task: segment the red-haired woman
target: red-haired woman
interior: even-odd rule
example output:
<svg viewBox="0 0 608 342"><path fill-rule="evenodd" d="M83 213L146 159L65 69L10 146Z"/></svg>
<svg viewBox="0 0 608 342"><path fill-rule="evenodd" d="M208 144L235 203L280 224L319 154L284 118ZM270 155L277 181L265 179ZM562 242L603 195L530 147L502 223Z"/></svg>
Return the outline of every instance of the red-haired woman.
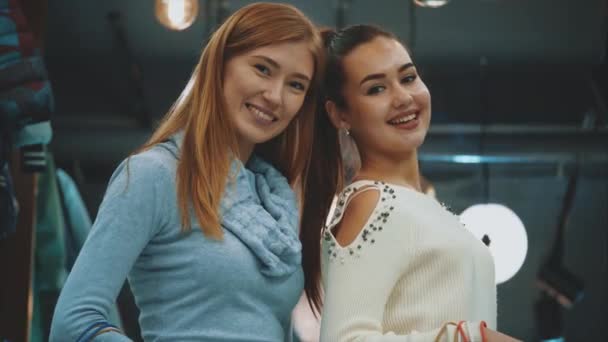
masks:
<svg viewBox="0 0 608 342"><path fill-rule="evenodd" d="M282 341L290 338L290 314L302 291L301 245L298 238L299 210L292 186L299 183L303 197L307 191L304 170L308 167L323 47L318 32L308 18L291 5L256 3L237 10L212 36L185 89L149 141L136 153L122 163L113 174L93 228L75 264L59 299L52 324L51 341L129 341L127 337L107 321L107 314L127 276L141 314L139 318L143 338L149 341Z"/></svg>

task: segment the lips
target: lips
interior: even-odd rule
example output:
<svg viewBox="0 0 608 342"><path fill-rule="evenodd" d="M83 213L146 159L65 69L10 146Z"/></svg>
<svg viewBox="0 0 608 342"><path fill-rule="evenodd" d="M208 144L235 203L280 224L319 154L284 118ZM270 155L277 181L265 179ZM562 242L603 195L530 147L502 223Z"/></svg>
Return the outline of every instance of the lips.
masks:
<svg viewBox="0 0 608 342"><path fill-rule="evenodd" d="M402 125L417 119L419 116L419 111L410 111L406 112L400 113L394 116L389 120L387 122L388 124L395 125Z"/></svg>
<svg viewBox="0 0 608 342"><path fill-rule="evenodd" d="M258 122L262 123L269 124L278 120L278 117L272 112L264 108L250 103L246 103L245 105L250 112L255 118Z"/></svg>

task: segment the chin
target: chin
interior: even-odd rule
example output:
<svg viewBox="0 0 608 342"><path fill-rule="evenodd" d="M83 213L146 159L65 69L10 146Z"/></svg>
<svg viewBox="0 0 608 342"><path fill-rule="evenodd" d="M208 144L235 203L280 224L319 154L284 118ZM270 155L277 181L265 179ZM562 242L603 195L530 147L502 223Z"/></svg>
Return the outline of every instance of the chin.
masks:
<svg viewBox="0 0 608 342"><path fill-rule="evenodd" d="M247 140L254 144L262 144L267 142L271 140L277 136L278 134L269 135L267 134L258 134L254 135L251 135L247 136Z"/></svg>
<svg viewBox="0 0 608 342"><path fill-rule="evenodd" d="M241 126L236 126L236 132L237 136L239 136L242 141L253 144L259 144L271 139L272 133L267 130L261 129L257 127L250 125L245 125Z"/></svg>
<svg viewBox="0 0 608 342"><path fill-rule="evenodd" d="M424 130L418 130L409 134L405 136L403 136L403 142L404 144L409 146L410 147L416 148L423 144L425 140L427 132L426 129Z"/></svg>

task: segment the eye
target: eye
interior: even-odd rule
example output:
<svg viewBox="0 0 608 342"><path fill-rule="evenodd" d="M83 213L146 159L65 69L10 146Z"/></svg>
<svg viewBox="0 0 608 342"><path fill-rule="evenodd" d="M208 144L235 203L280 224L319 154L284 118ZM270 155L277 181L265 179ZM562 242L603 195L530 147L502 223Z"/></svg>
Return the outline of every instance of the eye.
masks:
<svg viewBox="0 0 608 342"><path fill-rule="evenodd" d="M402 77L401 83L410 83L416 80L417 79L417 75L413 74L414 75L408 75L403 78Z"/></svg>
<svg viewBox="0 0 608 342"><path fill-rule="evenodd" d="M379 93L385 90L385 87L383 86L379 86L373 86L367 90L367 95L374 95Z"/></svg>
<svg viewBox="0 0 608 342"><path fill-rule="evenodd" d="M302 83L297 81L293 81L288 84L291 86L291 87L300 91L302 91L306 90L306 86Z"/></svg>
<svg viewBox="0 0 608 342"><path fill-rule="evenodd" d="M266 66L262 64L255 64L254 67L260 72L266 75L270 75L270 69Z"/></svg>

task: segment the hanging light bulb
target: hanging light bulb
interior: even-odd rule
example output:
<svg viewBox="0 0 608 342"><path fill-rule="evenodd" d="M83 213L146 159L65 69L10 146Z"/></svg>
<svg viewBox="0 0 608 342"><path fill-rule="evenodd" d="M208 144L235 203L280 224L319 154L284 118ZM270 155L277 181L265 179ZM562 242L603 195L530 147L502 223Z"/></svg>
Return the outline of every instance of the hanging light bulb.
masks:
<svg viewBox="0 0 608 342"><path fill-rule="evenodd" d="M415 4L421 7L436 8L441 7L449 3L450 0L413 0Z"/></svg>
<svg viewBox="0 0 608 342"><path fill-rule="evenodd" d="M198 11L198 0L155 0L155 11L157 19L165 26L170 29L179 31L190 27L197 17Z"/></svg>

